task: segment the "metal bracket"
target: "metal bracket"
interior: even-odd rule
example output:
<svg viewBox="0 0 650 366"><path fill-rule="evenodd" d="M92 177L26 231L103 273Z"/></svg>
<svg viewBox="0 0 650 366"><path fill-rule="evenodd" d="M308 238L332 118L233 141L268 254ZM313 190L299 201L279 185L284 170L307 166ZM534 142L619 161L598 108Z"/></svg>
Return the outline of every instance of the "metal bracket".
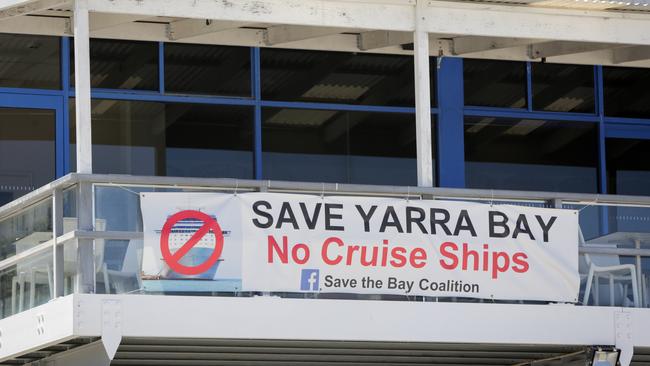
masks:
<svg viewBox="0 0 650 366"><path fill-rule="evenodd" d="M113 359L122 340L122 302L119 300L102 300L102 331L101 340L109 359Z"/></svg>
<svg viewBox="0 0 650 366"><path fill-rule="evenodd" d="M615 318L616 346L620 351L620 366L629 366L633 357L634 349L632 335L632 314L627 312L615 313Z"/></svg>

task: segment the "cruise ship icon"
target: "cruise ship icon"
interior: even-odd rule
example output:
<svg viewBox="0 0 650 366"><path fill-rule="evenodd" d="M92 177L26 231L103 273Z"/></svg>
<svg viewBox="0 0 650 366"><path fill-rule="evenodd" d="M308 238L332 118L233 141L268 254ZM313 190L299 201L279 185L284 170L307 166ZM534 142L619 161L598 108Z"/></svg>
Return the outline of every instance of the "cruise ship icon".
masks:
<svg viewBox="0 0 650 366"><path fill-rule="evenodd" d="M197 218L188 218L178 221L172 228L169 237L169 246L172 254L188 242L193 235L206 223ZM214 250L216 239L213 230L206 233L179 262L181 264L185 266L192 267L198 266L208 260ZM185 275L174 272L163 260L163 269L160 275L162 279L193 279L214 280L219 266L225 259L219 258L216 263L205 272L195 275ZM221 229L225 240L230 236L230 231ZM212 219L216 220L215 215L209 215ZM158 234L162 230L155 230Z"/></svg>

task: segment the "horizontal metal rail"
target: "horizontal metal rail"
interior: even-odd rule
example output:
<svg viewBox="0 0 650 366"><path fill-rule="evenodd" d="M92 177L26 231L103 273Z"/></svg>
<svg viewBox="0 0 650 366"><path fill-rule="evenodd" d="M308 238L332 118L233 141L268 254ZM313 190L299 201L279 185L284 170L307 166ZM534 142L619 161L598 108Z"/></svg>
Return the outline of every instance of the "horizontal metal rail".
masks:
<svg viewBox="0 0 650 366"><path fill-rule="evenodd" d="M264 191L321 194L420 197L433 199L442 198L497 201L504 200L599 205L633 205L650 207L650 197L644 196L611 195L572 193L528 191L448 188L351 184L299 182L261 180L248 180L225 178L200 178L89 174L71 173L5 205L0 208L0 220L12 215L51 196L54 189L67 189L79 183L85 183L105 185L138 186L185 189L212 190Z"/></svg>
<svg viewBox="0 0 650 366"><path fill-rule="evenodd" d="M143 240L143 232L98 231L86 231L74 230L66 233L56 238L56 246L62 246L73 240L83 239L98 240L96 239L111 240ZM54 238L1 261L0 262L0 271L4 270L21 262L28 260L37 255L51 251L55 242Z"/></svg>

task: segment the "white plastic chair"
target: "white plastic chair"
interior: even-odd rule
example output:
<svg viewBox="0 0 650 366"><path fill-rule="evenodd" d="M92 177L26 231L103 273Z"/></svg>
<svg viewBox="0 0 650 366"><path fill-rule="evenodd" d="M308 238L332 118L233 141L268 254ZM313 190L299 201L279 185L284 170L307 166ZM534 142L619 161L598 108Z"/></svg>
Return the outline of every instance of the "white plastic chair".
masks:
<svg viewBox="0 0 650 366"><path fill-rule="evenodd" d="M618 299L624 307L627 298L627 283L631 282L633 302L635 307L640 307L639 289L637 281L636 268L633 264L621 264L619 255L612 255L590 254L585 253L581 258L583 268L588 268L588 272L583 299L583 304L587 304L590 296L593 283L595 282L594 291L594 304L598 306L601 298L600 293L600 289L604 287L608 288L609 292L610 306L614 306ZM580 232L580 245L586 247L590 247L611 248L616 246L612 244L585 244L582 232ZM608 279L608 286L602 286L599 281L602 276Z"/></svg>

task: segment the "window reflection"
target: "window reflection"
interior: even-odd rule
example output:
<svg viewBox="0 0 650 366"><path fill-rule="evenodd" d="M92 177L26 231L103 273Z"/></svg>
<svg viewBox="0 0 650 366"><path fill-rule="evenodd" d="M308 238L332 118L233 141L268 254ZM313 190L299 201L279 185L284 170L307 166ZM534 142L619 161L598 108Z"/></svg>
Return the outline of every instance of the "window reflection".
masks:
<svg viewBox="0 0 650 366"><path fill-rule="evenodd" d="M262 95L263 99L293 101L340 103L368 105L397 106L414 106L414 69L412 56L402 55L359 54L344 52L335 52L269 49L261 49L261 68ZM435 100L434 92L431 100Z"/></svg>
<svg viewBox="0 0 650 366"><path fill-rule="evenodd" d="M52 181L55 177L55 110L0 108L0 206Z"/></svg>
<svg viewBox="0 0 650 366"><path fill-rule="evenodd" d="M597 125L588 123L547 121L526 119L518 120L484 117L467 117L465 123L466 187L474 188L528 190L597 193Z"/></svg>
<svg viewBox="0 0 650 366"><path fill-rule="evenodd" d="M281 109L268 108L263 110L263 157L264 175L265 179L373 184L415 185L417 181L415 134L415 120L413 115L319 110Z"/></svg>
<svg viewBox="0 0 650 366"><path fill-rule="evenodd" d="M207 45L165 44L165 88L167 92L249 97L251 96L251 48Z"/></svg>
<svg viewBox="0 0 650 366"><path fill-rule="evenodd" d="M595 113L594 98L594 66L566 65L542 63L532 63L532 89L533 109L538 110L564 112Z"/></svg>
<svg viewBox="0 0 650 366"><path fill-rule="evenodd" d="M90 39L90 48L91 88L142 90L157 90L159 85L158 78L158 43L100 39ZM71 75L70 82L74 86L74 42L70 42L71 47Z"/></svg>
<svg viewBox="0 0 650 366"><path fill-rule="evenodd" d="M650 69L640 68L603 67L604 97L604 111L607 116L638 118L650 118L650 90L646 87L650 82Z"/></svg>
<svg viewBox="0 0 650 366"><path fill-rule="evenodd" d="M61 89L60 72L60 38L54 37L7 34L0 34L0 81L0 87L24 88Z"/></svg>
<svg viewBox="0 0 650 366"><path fill-rule="evenodd" d="M93 172L101 173L172 176L253 178L253 110L249 107L170 103L120 101L115 100L92 100ZM74 145L71 150L71 161L75 160ZM71 134L74 142L74 126L71 126Z"/></svg>
<svg viewBox="0 0 650 366"><path fill-rule="evenodd" d="M526 108L526 64L521 62L466 59L463 60L464 78L465 105L472 106L504 107L505 108Z"/></svg>
<svg viewBox="0 0 650 366"><path fill-rule="evenodd" d="M606 138L606 145L607 168L608 182L608 193L631 195L650 195L650 162L647 158L650 154L650 140L634 139Z"/></svg>

